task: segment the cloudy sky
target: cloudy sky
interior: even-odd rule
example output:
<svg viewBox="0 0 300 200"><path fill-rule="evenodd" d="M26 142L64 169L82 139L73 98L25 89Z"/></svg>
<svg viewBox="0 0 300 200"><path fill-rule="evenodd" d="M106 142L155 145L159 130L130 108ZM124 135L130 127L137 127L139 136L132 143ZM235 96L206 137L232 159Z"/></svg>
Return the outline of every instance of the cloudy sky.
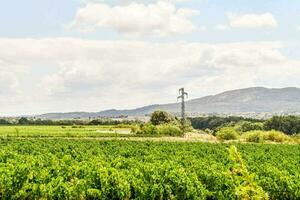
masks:
<svg viewBox="0 0 300 200"><path fill-rule="evenodd" d="M177 89L184 86L190 94L190 99L217 93L225 90L256 86L277 87L300 87L300 0L153 0L12 0L1 1L0 15L0 115L12 115L75 111L97 111L113 108L131 108L151 104L172 102L176 101Z"/></svg>

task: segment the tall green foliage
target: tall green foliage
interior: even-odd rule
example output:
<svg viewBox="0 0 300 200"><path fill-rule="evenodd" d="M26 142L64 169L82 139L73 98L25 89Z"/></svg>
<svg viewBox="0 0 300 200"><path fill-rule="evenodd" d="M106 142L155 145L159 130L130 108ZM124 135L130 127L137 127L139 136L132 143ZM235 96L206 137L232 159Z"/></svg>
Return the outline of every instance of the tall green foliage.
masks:
<svg viewBox="0 0 300 200"><path fill-rule="evenodd" d="M0 119L0 125L8 125L12 123L7 120L5 119Z"/></svg>
<svg viewBox="0 0 300 200"><path fill-rule="evenodd" d="M242 137L248 142L252 142L261 143L265 141L269 141L281 143L291 140L290 139L288 136L281 132L272 130L273 131L250 131L243 134Z"/></svg>
<svg viewBox="0 0 300 200"><path fill-rule="evenodd" d="M163 111L157 111L153 112L151 116L150 121L153 125L158 125L171 123L171 122L175 121L175 118L167 112Z"/></svg>
<svg viewBox="0 0 300 200"><path fill-rule="evenodd" d="M299 146L293 145L263 145L237 144L235 148L231 147L229 156L227 150L229 146L225 144L156 142L104 141L70 140L48 140L44 139L28 140L9 139L0 141L0 193L1 199L256 199L265 199L267 194L272 199L300 199L300 193Z"/></svg>
<svg viewBox="0 0 300 200"><path fill-rule="evenodd" d="M231 166L230 171L228 174L234 183L235 187L235 192L237 199L246 200L244 199L263 200L269 199L268 194L264 191L262 187L260 187L254 179L254 175L249 172L240 154L235 146L230 146L229 151L230 158L232 162L232 168Z"/></svg>
<svg viewBox="0 0 300 200"><path fill-rule="evenodd" d="M0 141L0 193L1 199L254 199L259 196L264 199L267 193L271 199L300 199L300 176L299 161L300 150L298 145L268 145L236 144L237 149L230 148L230 158L227 150L229 146L225 144L158 142L106 141L38 139L24 140L11 139Z"/></svg>
<svg viewBox="0 0 300 200"><path fill-rule="evenodd" d="M300 117L294 116L275 116L265 122L264 126L265 130L275 130L283 132L286 134L291 135L295 134L300 133Z"/></svg>
<svg viewBox="0 0 300 200"><path fill-rule="evenodd" d="M232 127L223 127L225 128L221 128L216 134L217 138L220 140L235 140L239 138L239 135L236 130Z"/></svg>
<svg viewBox="0 0 300 200"><path fill-rule="evenodd" d="M214 132L218 131L220 128L228 126L233 126L238 123L243 122L249 122L251 123L262 122L262 120L252 119L248 118L236 117L232 116L228 117L223 117L212 116L208 117L202 117L190 118L193 128L202 130L209 129L213 131Z"/></svg>
<svg viewBox="0 0 300 200"><path fill-rule="evenodd" d="M243 121L237 124L236 125L236 130L240 132L245 132L257 130L263 130L263 125L265 125L261 122L255 122Z"/></svg>

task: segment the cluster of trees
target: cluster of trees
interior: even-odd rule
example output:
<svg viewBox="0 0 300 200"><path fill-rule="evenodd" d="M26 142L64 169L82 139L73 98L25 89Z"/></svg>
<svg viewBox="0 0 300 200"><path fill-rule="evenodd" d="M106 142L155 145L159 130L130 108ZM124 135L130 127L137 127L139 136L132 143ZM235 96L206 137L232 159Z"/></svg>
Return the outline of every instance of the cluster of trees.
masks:
<svg viewBox="0 0 300 200"><path fill-rule="evenodd" d="M175 117L168 113L164 111L156 111L152 113L150 120L151 124L156 125L166 124L170 123L177 124L179 120L177 119L179 118Z"/></svg>
<svg viewBox="0 0 300 200"><path fill-rule="evenodd" d="M0 125L51 125L49 126L56 125L62 126L75 125L114 125L125 124L127 125L141 123L138 121L123 120L121 121L117 120L105 119L96 119L91 121L87 120L49 120L35 119L31 119L24 117L22 117L18 119L13 121L10 121L6 119L0 119Z"/></svg>
<svg viewBox="0 0 300 200"><path fill-rule="evenodd" d="M213 131L214 132L218 131L220 128L229 126L233 126L238 123L243 122L249 122L249 124L251 124L263 122L262 120L249 118L238 117L234 116L224 117L212 116L208 116L210 117L203 117L191 118L189 119L191 122L192 127L196 129L204 130L208 129Z"/></svg>
<svg viewBox="0 0 300 200"><path fill-rule="evenodd" d="M154 111L156 112L152 113L151 118L149 123L141 124L140 125L134 132L138 134L145 135L153 135L158 136L156 135L167 136L183 136L185 132L190 131L188 130L192 128L191 127L188 121L183 122L176 117L164 111Z"/></svg>
<svg viewBox="0 0 300 200"><path fill-rule="evenodd" d="M288 135L292 135L300 133L300 116L275 116L269 119L265 120L237 117L223 117L211 116L209 117L199 117L190 119L193 128L203 130L210 131L214 133L225 127L234 127L239 132L246 132L256 130L260 130L269 131L274 130L282 132Z"/></svg>
<svg viewBox="0 0 300 200"><path fill-rule="evenodd" d="M264 125L264 129L267 130L275 130L280 131L288 135L292 135L300 133L300 117L294 116L276 116L272 118L265 121Z"/></svg>
<svg viewBox="0 0 300 200"><path fill-rule="evenodd" d="M0 125L7 125L11 124L11 122L5 119L0 119Z"/></svg>

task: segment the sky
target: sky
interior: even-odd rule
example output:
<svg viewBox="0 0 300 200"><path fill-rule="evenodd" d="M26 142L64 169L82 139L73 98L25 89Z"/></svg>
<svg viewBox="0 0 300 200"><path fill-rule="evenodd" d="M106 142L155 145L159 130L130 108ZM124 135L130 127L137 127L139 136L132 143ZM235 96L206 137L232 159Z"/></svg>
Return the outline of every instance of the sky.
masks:
<svg viewBox="0 0 300 200"><path fill-rule="evenodd" d="M218 93L222 91L255 86L274 87L300 87L300 0L294 0L182 0L28 0L24 1L14 0L1 0L0 12L0 116L7 116L76 111L99 111L107 109L128 109L151 104L176 102L179 88L185 87L191 99Z"/></svg>

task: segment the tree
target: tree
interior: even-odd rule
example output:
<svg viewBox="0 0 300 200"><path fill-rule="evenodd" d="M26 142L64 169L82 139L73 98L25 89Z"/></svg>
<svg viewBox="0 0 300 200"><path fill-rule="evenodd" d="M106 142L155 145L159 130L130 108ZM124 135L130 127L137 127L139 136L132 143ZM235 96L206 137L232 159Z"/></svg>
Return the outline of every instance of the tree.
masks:
<svg viewBox="0 0 300 200"><path fill-rule="evenodd" d="M264 127L265 130L275 130L283 132L286 134L291 135L295 134L300 133L300 117L294 116L275 116L265 122Z"/></svg>
<svg viewBox="0 0 300 200"><path fill-rule="evenodd" d="M202 130L209 129L213 131L214 133L223 127L233 126L240 122L245 121L253 123L263 122L263 120L259 120L255 119L247 118L232 116L226 117L211 116L207 117L203 117L189 118L191 120L192 126L193 128Z"/></svg>
<svg viewBox="0 0 300 200"><path fill-rule="evenodd" d="M5 125L12 124L10 122L5 119L0 119L0 125Z"/></svg>
<svg viewBox="0 0 300 200"><path fill-rule="evenodd" d="M29 120L27 118L23 117L22 117L18 120L18 124L23 125L29 124Z"/></svg>
<svg viewBox="0 0 300 200"><path fill-rule="evenodd" d="M247 121L243 121L239 123L236 126L236 130L240 132L245 132L257 130L263 130L263 123L259 122L251 122Z"/></svg>
<svg viewBox="0 0 300 200"><path fill-rule="evenodd" d="M158 125L170 123L173 121L175 121L174 117L172 116L168 113L164 111L154 111L156 112L152 113L150 121L153 125Z"/></svg>

